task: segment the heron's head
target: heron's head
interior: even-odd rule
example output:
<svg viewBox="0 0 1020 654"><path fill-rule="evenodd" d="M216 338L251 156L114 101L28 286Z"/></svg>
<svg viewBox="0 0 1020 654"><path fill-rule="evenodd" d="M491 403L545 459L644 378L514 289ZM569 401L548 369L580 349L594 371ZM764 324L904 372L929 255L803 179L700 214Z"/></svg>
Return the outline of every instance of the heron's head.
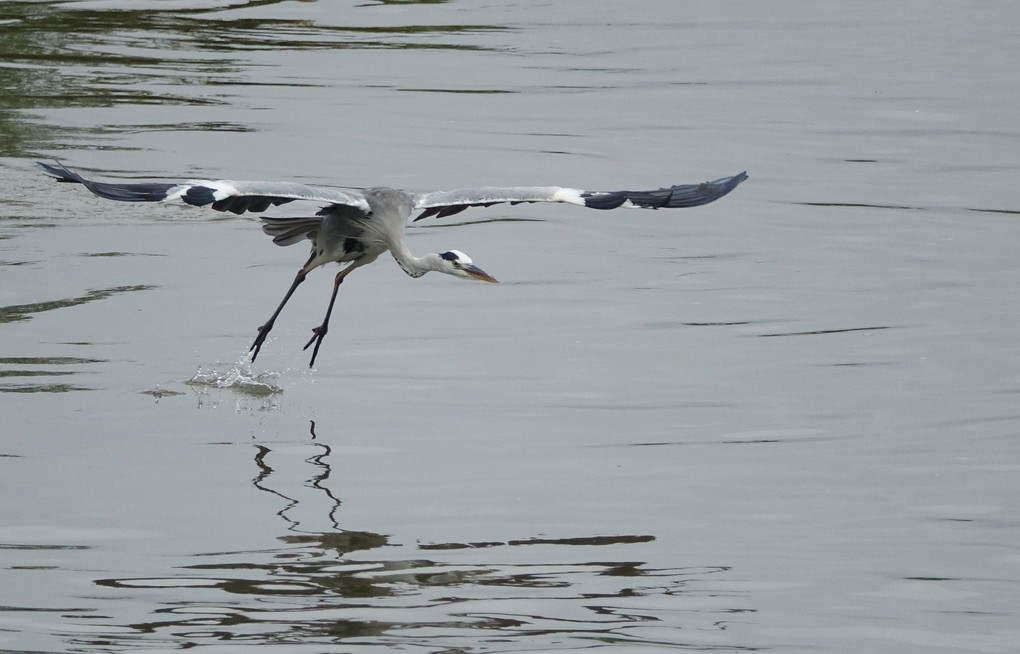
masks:
<svg viewBox="0 0 1020 654"><path fill-rule="evenodd" d="M475 265L473 263L470 257L464 253L457 250L450 250L439 255L438 269L440 272L467 279L474 279L493 283L497 283L496 279Z"/></svg>

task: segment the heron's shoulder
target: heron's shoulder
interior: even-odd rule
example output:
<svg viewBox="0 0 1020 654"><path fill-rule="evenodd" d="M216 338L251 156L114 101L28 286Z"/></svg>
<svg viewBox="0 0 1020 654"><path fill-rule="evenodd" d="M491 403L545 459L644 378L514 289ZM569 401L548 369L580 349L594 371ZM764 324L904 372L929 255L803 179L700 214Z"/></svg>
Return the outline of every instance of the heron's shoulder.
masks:
<svg viewBox="0 0 1020 654"><path fill-rule="evenodd" d="M413 195L398 189L387 187L375 187L363 190L363 195L372 215L398 215L406 217L414 206L415 200Z"/></svg>

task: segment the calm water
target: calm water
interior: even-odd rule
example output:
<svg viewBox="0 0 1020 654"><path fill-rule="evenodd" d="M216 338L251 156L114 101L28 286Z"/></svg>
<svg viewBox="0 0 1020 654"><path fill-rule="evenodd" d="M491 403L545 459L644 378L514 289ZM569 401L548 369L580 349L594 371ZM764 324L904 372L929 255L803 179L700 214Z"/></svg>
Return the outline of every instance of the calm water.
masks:
<svg viewBox="0 0 1020 654"><path fill-rule="evenodd" d="M1019 6L1016 2L915 3L589 2L238 2L184 2L5 2L0 8L0 652L112 652L172 650L318 652L692 649L842 652L1010 652L1020 643L1020 245ZM434 275L411 281L387 258L349 278L314 371L301 348L325 309L333 273L317 270L292 301L254 367L243 362L247 347L306 257L305 247L277 248L250 219L176 207L113 204L43 177L30 163L54 157L103 178L226 177L424 190L486 184L562 184L594 189L651 188L750 171L751 179L720 203L681 212L595 212L557 205L482 208L408 231L416 252L463 249L503 284L474 284Z"/></svg>

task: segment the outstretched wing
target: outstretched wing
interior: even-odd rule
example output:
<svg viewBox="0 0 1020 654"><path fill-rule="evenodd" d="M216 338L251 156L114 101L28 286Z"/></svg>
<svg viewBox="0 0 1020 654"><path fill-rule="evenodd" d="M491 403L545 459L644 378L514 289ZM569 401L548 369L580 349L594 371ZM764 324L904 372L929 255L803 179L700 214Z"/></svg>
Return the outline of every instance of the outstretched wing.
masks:
<svg viewBox="0 0 1020 654"><path fill-rule="evenodd" d="M420 220L431 216L444 217L458 213L470 207L487 206L508 202L512 204L538 202L564 202L595 209L636 208L681 208L698 206L712 202L726 195L747 178L746 171L737 175L699 184L677 185L650 191L621 191L601 192L559 187L487 187L426 193L415 196L415 209L425 210L414 220Z"/></svg>
<svg viewBox="0 0 1020 654"><path fill-rule="evenodd" d="M178 201L197 206L210 206L215 210L241 214L245 212L261 212L271 207L294 201L308 201L356 207L367 213L369 209L368 203L359 192L322 188L287 182L261 182L218 180L197 180L175 183L134 183L122 184L91 181L68 169L58 162L56 166L38 162L38 166L45 172L62 182L80 183L97 196L112 200L132 202L167 202Z"/></svg>

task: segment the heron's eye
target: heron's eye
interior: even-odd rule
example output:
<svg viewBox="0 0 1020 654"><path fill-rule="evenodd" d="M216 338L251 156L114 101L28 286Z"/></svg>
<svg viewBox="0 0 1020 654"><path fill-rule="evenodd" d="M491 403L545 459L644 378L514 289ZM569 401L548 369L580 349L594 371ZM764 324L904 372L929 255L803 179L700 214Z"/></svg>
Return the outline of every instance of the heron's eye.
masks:
<svg viewBox="0 0 1020 654"><path fill-rule="evenodd" d="M462 267L461 266L461 262L458 260L453 260L452 263L453 267L458 268Z"/></svg>

